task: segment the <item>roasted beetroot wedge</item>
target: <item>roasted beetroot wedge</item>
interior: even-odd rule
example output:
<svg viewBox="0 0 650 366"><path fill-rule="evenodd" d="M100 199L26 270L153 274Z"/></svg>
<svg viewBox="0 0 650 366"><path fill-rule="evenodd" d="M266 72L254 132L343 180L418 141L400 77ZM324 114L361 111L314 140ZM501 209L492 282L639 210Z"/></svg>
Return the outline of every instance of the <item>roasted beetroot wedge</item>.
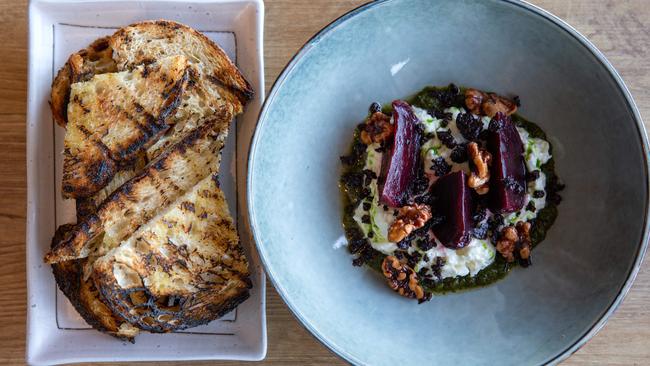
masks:
<svg viewBox="0 0 650 366"><path fill-rule="evenodd" d="M525 178L526 170L523 156L524 148L516 127L510 118L501 113L497 113L491 122L487 137L488 149L493 158L491 172L489 196L489 204L491 211L499 213L509 213L518 211L523 207L525 199L526 182Z"/></svg>
<svg viewBox="0 0 650 366"><path fill-rule="evenodd" d="M420 146L420 133L417 127L418 120L409 104L403 101L397 100L392 102L393 110L393 118L395 125L395 132L394 141L391 153L382 177L383 186L381 189L381 202L392 207L399 207L403 205L407 197L409 183L416 176Z"/></svg>
<svg viewBox="0 0 650 366"><path fill-rule="evenodd" d="M448 174L437 180L433 188L434 194L437 198L435 206L436 213L444 216L444 221L440 224L433 227L433 231L438 240L446 247L454 249L462 248L469 243L471 231L473 226L472 217L472 200L471 191L467 184L467 175L462 171L458 171L453 173Z"/></svg>

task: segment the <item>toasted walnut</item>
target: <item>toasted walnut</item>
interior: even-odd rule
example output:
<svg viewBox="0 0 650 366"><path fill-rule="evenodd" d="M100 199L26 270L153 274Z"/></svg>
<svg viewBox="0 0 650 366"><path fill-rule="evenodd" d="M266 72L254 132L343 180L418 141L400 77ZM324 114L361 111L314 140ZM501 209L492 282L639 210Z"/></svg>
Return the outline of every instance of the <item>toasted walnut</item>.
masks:
<svg viewBox="0 0 650 366"><path fill-rule="evenodd" d="M475 189L478 194L481 195L488 193L489 189L489 182L490 176L489 167L492 161L492 156L487 150L479 148L478 144L475 142L470 142L467 146L467 152L473 164L473 168L467 182L468 186Z"/></svg>
<svg viewBox="0 0 650 366"><path fill-rule="evenodd" d="M407 265L402 263L395 256L387 256L382 263L382 271L387 280L388 285L395 291L397 291L400 295L411 298L422 300L426 297L423 289L419 284L417 275L414 270Z"/></svg>
<svg viewBox="0 0 650 366"><path fill-rule="evenodd" d="M508 226L502 230L500 239L497 242L496 248L499 253L509 262L513 262L515 258L514 257L514 251L517 243L519 239L516 228L512 226Z"/></svg>
<svg viewBox="0 0 650 366"><path fill-rule="evenodd" d="M388 231L388 240L392 242L399 242L405 238L414 230L423 226L432 216L430 208L424 204L415 204L409 205L400 208L398 216L394 222L393 222Z"/></svg>
<svg viewBox="0 0 650 366"><path fill-rule="evenodd" d="M519 221L515 226L519 237L520 245L519 254L521 259L526 260L530 259L530 253L532 245L530 235L530 231L531 225L529 222Z"/></svg>
<svg viewBox="0 0 650 366"><path fill-rule="evenodd" d="M528 222L520 221L514 226L509 226L504 228L501 233L501 236L497 243L496 250L509 262L513 262L515 258L514 254L516 249L519 258L521 259L520 263L525 266L530 264L530 257L532 245L530 233L531 224Z"/></svg>
<svg viewBox="0 0 650 366"><path fill-rule="evenodd" d="M494 93L487 93L474 89L467 89L465 93L465 102L466 106L473 114L482 115L486 115L490 117L494 117L499 112L509 115L514 114L517 110L517 104L513 101L507 98L498 95Z"/></svg>
<svg viewBox="0 0 650 366"><path fill-rule="evenodd" d="M390 122L390 117L382 112L376 112L371 115L363 126L360 136L361 142L367 145L374 143L379 143L385 141L390 138L393 133L393 127Z"/></svg>

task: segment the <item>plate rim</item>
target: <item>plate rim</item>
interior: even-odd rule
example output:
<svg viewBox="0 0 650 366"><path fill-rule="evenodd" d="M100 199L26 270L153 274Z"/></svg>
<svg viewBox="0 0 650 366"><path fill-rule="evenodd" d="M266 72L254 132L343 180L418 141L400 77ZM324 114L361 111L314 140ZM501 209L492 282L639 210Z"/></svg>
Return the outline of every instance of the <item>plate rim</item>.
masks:
<svg viewBox="0 0 650 366"><path fill-rule="evenodd" d="M573 343L557 354L546 360L544 364L555 365L570 357L598 333L620 305L634 283L647 250L650 233L650 164L649 156L650 148L646 129L637 106L628 88L620 75L606 57L591 41L572 26L554 14L524 0L489 0L495 3L504 3L517 6L531 14L546 20L575 39L582 46L605 68L627 102L628 110L632 112L639 136L643 155L645 172L645 189L647 199L645 203L643 233L637 249L634 262L616 296L594 323ZM253 238L270 281L295 318L322 344L332 352L350 363L361 364L360 360L336 346L320 333L305 319L294 305L287 301L287 293L277 280L265 256L257 225L252 194L253 187L252 168L262 128L266 122L266 115L279 90L298 63L323 37L356 15L383 4L401 0L376 0L358 6L341 15L322 28L300 47L285 66L273 84L261 109L249 148L246 190L248 213Z"/></svg>

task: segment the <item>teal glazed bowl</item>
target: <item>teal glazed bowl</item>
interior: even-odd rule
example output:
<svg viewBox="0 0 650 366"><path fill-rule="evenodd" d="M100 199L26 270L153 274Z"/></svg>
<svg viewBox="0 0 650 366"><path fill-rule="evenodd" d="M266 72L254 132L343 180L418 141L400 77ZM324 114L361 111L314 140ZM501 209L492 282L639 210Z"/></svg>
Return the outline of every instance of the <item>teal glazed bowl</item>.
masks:
<svg viewBox="0 0 650 366"><path fill-rule="evenodd" d="M350 363L377 365L532 365L557 363L572 354L598 331L622 300L634 280L647 247L648 231L648 144L642 120L630 94L619 75L598 50L578 32L554 16L525 2L498 0L389 0L369 3L337 19L308 42L289 63L276 82L262 110L250 150L247 193L251 228L269 277L296 317L324 344ZM371 101L386 102L411 95L427 85L446 85L452 83L521 97L520 114L542 126L553 142L557 171L566 184L558 219L545 240L534 250L534 264L527 269L517 268L494 286L436 297L422 305L394 294L376 272L352 266L341 225L342 209L338 184L341 167L339 157L347 152L355 126L364 119Z"/></svg>

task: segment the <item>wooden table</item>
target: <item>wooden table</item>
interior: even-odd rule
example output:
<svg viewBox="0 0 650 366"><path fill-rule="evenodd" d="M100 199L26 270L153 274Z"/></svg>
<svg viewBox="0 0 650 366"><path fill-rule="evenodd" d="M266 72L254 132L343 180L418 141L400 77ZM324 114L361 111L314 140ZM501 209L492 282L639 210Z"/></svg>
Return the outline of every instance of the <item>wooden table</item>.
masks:
<svg viewBox="0 0 650 366"><path fill-rule="evenodd" d="M26 150L25 127L27 62L27 1L0 0L0 54L3 60L0 69L0 364L24 364L26 298L25 275ZM534 0L533 3L555 14L574 26L599 47L622 75L635 98L644 117L649 118L650 104L650 0ZM624 365L650 365L650 266L646 261L632 289L622 305L599 334L564 364L570 365L597 364ZM366 0L266 0L265 48L266 80L267 91L290 58L308 38L338 16L362 4ZM269 349L265 363L281 365L344 364L341 360L319 343L299 324L269 283L267 301Z"/></svg>

